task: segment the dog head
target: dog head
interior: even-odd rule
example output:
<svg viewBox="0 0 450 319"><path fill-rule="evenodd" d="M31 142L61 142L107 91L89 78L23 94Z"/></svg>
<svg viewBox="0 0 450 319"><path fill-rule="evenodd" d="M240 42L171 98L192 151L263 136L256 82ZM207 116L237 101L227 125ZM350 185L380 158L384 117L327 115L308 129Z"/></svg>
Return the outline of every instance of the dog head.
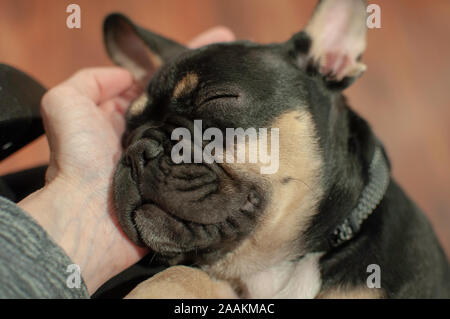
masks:
<svg viewBox="0 0 450 319"><path fill-rule="evenodd" d="M141 28L122 15L114 14L108 17L104 25L105 42L109 54L116 63L128 69L143 88L143 94L131 104L127 117L127 127L123 140L124 151L114 178L114 200L120 223L127 234L133 241L147 246L171 263L192 260L197 263L212 263L222 260L226 266L237 255L242 261L277 254L284 258L321 246L321 237L332 231L346 210L355 203L366 178L365 173L370 157L371 134L367 124L348 108L341 92L366 70L360 59L365 46L365 3L360 0L325 1L320 2L306 28L284 43L262 45L246 41L213 44L196 49L189 49L173 41ZM180 136L192 147L189 153L183 147L182 162L173 159L180 149ZM262 143L266 143L269 159L276 161L267 174L268 162L262 158ZM228 139L227 132L230 128L242 128L244 137L239 136ZM253 130L261 134L260 128L266 128L265 133L253 138L245 135ZM197 160L194 144L203 156L208 147L208 157ZM238 149L246 151L244 160L237 160ZM256 160L248 160L252 150L256 150ZM194 141L196 133L203 137L199 144ZM216 142L213 152L207 140ZM185 129L179 134L173 134L179 127ZM234 161L224 160L229 153ZM221 132L226 139L217 140Z"/></svg>

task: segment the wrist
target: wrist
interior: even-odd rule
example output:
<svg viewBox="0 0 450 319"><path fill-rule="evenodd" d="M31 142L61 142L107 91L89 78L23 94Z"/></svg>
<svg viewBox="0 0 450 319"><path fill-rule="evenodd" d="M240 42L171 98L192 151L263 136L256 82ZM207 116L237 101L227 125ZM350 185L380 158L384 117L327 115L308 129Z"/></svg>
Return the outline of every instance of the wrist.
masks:
<svg viewBox="0 0 450 319"><path fill-rule="evenodd" d="M96 196L95 192L90 192L86 185L75 185L57 177L41 189L30 195L17 204L17 205L30 214L44 229L57 244L61 247L74 263L80 266L83 278L90 293L94 292L100 285L114 274L114 270L108 264L103 267L101 254L98 254L98 246L102 244L102 239L97 237L103 236L99 230L102 223L106 223L108 219L98 219L99 213L94 211L94 207L99 207L100 196ZM104 211L104 215L108 216L109 212Z"/></svg>

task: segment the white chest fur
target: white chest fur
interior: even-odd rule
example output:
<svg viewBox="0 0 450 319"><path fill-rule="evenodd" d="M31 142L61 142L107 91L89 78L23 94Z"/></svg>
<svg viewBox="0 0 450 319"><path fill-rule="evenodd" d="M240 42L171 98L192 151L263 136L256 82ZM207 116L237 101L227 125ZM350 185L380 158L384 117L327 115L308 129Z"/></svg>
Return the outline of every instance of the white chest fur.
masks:
<svg viewBox="0 0 450 319"><path fill-rule="evenodd" d="M321 284L321 277L318 263L321 253L312 253L305 256L298 262L285 262L241 279L246 285L248 294L247 298L288 298L311 299L316 297L320 290Z"/></svg>

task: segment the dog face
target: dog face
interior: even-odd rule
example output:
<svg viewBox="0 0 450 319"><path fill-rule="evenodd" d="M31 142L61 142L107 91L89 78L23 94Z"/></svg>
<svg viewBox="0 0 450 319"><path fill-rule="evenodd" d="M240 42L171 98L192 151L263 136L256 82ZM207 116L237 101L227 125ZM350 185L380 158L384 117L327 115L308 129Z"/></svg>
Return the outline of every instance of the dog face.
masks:
<svg viewBox="0 0 450 319"><path fill-rule="evenodd" d="M213 44L193 50L138 27L122 15L112 14L105 22L105 41L109 54L116 63L129 69L143 89L142 95L132 103L127 115L127 127L123 140L124 151L114 178L114 200L120 224L131 239L150 248L165 260L174 263L188 260L207 264L240 256L240 260L277 253L285 257L305 245L305 237L332 181L327 177L337 161L349 159L341 153L347 151L348 144L327 148L336 139L337 131L341 129L339 140L346 140L348 133L340 119L345 108L341 91L355 80L366 68L358 61L365 45L365 8L362 0L340 1L321 1L307 27L284 43L261 45L245 41ZM175 129L183 128L194 135L198 127L195 123L201 120L203 132L214 127L226 136L228 128L265 128L270 133L253 139L247 138L222 142L225 154L214 154L216 161L174 163L172 151L179 141L172 138ZM247 161L251 150L257 149L257 155L263 138L269 140L270 155L277 160L277 169L269 174L260 173L267 163L261 160ZM246 151L244 162L220 160L228 151L236 158L239 149ZM200 143L200 149L204 150L207 143ZM271 137L277 135L276 146Z"/></svg>

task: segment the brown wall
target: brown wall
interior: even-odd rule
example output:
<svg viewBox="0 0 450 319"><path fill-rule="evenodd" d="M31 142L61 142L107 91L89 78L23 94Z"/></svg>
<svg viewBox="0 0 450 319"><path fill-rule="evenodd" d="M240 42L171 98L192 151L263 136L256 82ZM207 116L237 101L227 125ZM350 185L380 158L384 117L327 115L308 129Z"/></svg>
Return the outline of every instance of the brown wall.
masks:
<svg viewBox="0 0 450 319"><path fill-rule="evenodd" d="M405 189L427 213L447 250L450 255L450 91L449 87L450 79L450 0L425 1L421 0L381 0L368 2L380 4L382 11L382 28L369 30L368 47L364 59L369 71L346 92L354 109L367 118L385 145L393 163L393 174ZM47 86L53 86L80 68L110 64L103 49L101 35L101 26L104 16L109 12L120 11L128 15L141 25L185 43L196 34L214 25L221 24L232 28L240 39L250 39L266 43L285 40L304 25L313 8L315 1L261 0L154 0L150 1L88 0L0 0L0 61L17 66L34 76ZM0 174L45 162L49 156L45 140L41 140L0 164ZM69 3L78 3L82 10L82 30L70 30L64 25L68 14L64 11Z"/></svg>

